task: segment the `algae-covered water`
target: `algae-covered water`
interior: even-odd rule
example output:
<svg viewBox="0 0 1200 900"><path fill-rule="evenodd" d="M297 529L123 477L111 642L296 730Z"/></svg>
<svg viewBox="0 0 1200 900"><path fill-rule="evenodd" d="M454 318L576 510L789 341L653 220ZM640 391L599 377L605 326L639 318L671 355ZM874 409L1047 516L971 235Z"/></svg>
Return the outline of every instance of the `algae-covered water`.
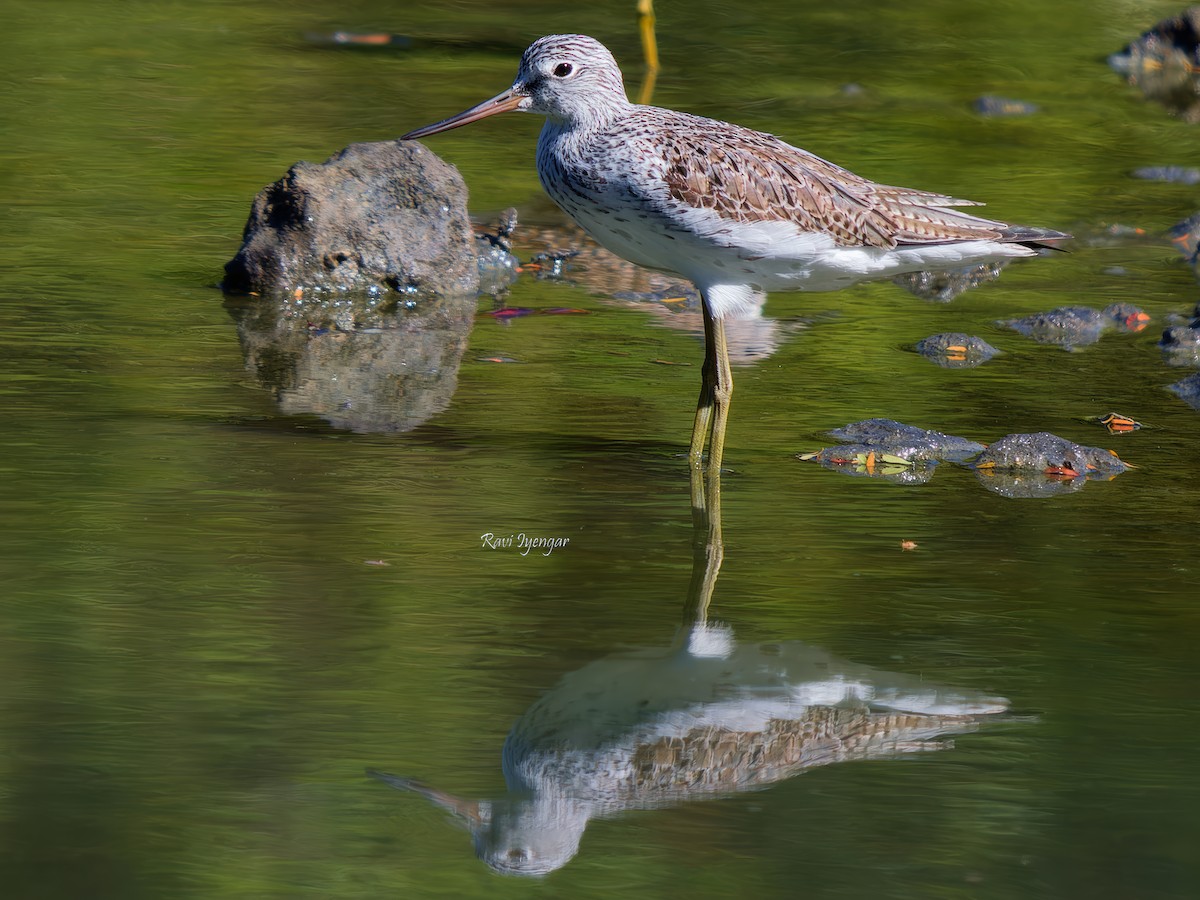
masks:
<svg viewBox="0 0 1200 900"><path fill-rule="evenodd" d="M1076 232L1072 252L1022 263L948 304L924 301L889 283L839 294L773 296L736 377L721 507L725 562L710 598L706 650L682 648L678 625L695 598L692 512L685 459L702 353L697 321L665 304L614 300L602 277L520 278L507 304L584 313L475 318L445 407L408 432L356 433L290 407L246 365L251 346L217 287L255 193L301 158L318 162L353 141L384 140L462 109L508 86L524 45L543 32L586 31L610 45L637 90L641 69L633 0L581 5L183 2L62 3L5 8L0 274L0 473L0 854L4 894L15 898L629 896L1185 898L1200 884L1197 527L1200 414L1164 388L1194 371L1168 366L1155 343L1169 315L1190 313L1200 288L1164 231L1200 206L1195 187L1131 179L1140 165L1200 165L1196 130L1141 99L1102 60L1176 6L1161 2L658 3L662 67L654 102L767 129L873 179L985 200L996 217ZM575 854L539 881L503 876L477 859L467 827L522 805L506 793L500 752L510 728L558 702L583 719L627 700L597 688L575 702L572 684L622 682L614 659L666 658L631 687L665 695L671 665L727 659L718 691L740 683L744 654L792 661L815 652L832 680L943 685L965 697L1007 697L1011 712L937 751L855 757L704 802L611 804L588 821ZM920 486L846 476L794 458L829 443L824 431L875 415L989 442L1013 431L1044 431L1115 450L1136 469L1045 499L1010 499L951 465ZM533 117L511 115L427 141L462 171L481 222L515 205L527 236L564 224L536 184ZM1152 325L1069 352L997 328L994 321L1070 305L1101 307L1123 300L1147 311ZM941 369L906 348L945 330L979 334L1004 353L978 369ZM332 47L311 38L340 30L411 35L410 47ZM1033 116L987 119L969 108L984 93L1038 104ZM1117 410L1149 426L1116 436L1085 420ZM367 767L418 780L426 795L366 778ZM525 552L519 535L555 544Z"/></svg>

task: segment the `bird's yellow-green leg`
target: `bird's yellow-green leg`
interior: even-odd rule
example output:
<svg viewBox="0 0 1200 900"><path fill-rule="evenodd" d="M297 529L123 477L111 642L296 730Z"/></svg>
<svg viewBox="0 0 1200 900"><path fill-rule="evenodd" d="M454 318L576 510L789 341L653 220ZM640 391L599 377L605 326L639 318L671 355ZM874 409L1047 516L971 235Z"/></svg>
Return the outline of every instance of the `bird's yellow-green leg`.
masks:
<svg viewBox="0 0 1200 900"><path fill-rule="evenodd" d="M711 431L718 374L715 343L713 333L713 319L702 299L705 340L705 355L701 375L701 384L689 453L689 460L693 471L699 471L703 465L703 453Z"/></svg>
<svg viewBox="0 0 1200 900"><path fill-rule="evenodd" d="M709 441L708 470L712 473L719 474L722 461L726 427L733 388L733 382L727 347L724 323L723 319L713 319L712 332L716 362L716 381L713 393L714 407L711 435Z"/></svg>
<svg viewBox="0 0 1200 900"><path fill-rule="evenodd" d="M646 67L645 79L639 95L639 103L648 104L653 93L659 68L659 60L655 34L655 18L652 0L638 0L637 7L639 28Z"/></svg>

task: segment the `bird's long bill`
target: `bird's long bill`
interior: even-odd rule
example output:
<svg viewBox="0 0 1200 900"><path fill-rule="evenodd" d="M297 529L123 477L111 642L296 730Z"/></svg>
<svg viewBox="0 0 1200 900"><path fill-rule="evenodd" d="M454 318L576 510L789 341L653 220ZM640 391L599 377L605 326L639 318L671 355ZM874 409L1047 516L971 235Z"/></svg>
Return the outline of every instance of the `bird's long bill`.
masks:
<svg viewBox="0 0 1200 900"><path fill-rule="evenodd" d="M466 125L490 116L505 112L517 110L526 97L510 88L492 98L456 115L436 123L408 132L402 136L401 140L418 139Z"/></svg>
<svg viewBox="0 0 1200 900"><path fill-rule="evenodd" d="M397 776L367 768L366 774L399 790L412 792L422 796L443 809L463 819L472 826L478 826L482 816L479 802L466 800L428 786L414 779Z"/></svg>

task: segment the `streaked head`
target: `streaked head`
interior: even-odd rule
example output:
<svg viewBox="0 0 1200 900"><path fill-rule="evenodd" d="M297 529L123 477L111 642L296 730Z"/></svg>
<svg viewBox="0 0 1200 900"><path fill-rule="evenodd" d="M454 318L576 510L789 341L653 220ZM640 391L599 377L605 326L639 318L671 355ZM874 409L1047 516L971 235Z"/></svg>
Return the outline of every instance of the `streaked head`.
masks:
<svg viewBox="0 0 1200 900"><path fill-rule="evenodd" d="M523 54L516 80L508 90L451 118L405 134L402 139L416 139L448 130L500 113L510 111L534 112L568 124L599 124L610 120L629 107L620 70L610 51L595 39L582 35L550 35L536 40Z"/></svg>

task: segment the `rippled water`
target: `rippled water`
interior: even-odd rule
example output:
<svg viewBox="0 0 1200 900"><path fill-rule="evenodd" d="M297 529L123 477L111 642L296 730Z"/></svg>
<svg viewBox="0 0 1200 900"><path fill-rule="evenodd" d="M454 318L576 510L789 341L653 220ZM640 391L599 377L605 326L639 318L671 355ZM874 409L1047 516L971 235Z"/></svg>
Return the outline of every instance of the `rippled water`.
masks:
<svg viewBox="0 0 1200 900"><path fill-rule="evenodd" d="M1020 264L949 304L928 303L890 284L772 299L737 381L722 493L724 560L699 632L694 573L714 575L713 559L695 554L685 452L702 350L696 323L667 305L613 301L602 271L563 282L519 280L509 304L587 312L473 321L448 406L408 433L358 434L282 409L248 364L238 318L215 289L255 192L299 159L321 160L352 141L385 139L463 108L507 86L523 46L541 32L584 30L610 43L636 87L638 50L632 2L430 6L275 4L66 2L9 9L0 287L4 584L0 607L0 810L6 894L17 897L628 895L898 897L1189 897L1197 881L1196 519L1197 413L1163 388L1192 371L1167 367L1155 344L1166 316L1191 311L1197 283L1162 231L1196 210L1195 189L1129 179L1137 165L1196 164L1196 131L1137 98L1101 60L1174 6L1142 3L1008 3L963 15L962 4L659 4L660 102L770 130L878 180L987 200L995 216L1076 231L1072 253ZM500 876L477 858L470 840L530 797L507 794L500 749L554 702L583 722L648 722L654 702L673 709L666 671L691 679L693 725L702 699L809 697L835 680L860 686L836 705L844 716L890 690L894 707L920 707L913 683L1010 701L1011 712L954 732L954 748L913 754L924 733L835 765L797 766L769 784L701 802L686 787L703 765L680 766L677 789L639 802L609 798L588 818L576 853L539 883ZM828 443L825 430L877 414L983 441L1039 429L1115 449L1137 469L1049 500L1009 500L953 466L918 487L844 476L793 458ZM429 141L463 172L481 220L516 205L529 243L561 223L535 183L533 118L512 116ZM1099 306L1132 301L1152 315L1152 326L1069 353L994 327L995 320L1073 304ZM977 370L941 370L905 348L940 330L978 333L1005 353ZM825 679L729 669L712 679L703 660L796 659L811 651L824 660ZM329 49L303 37L339 29L396 31L419 38L410 50ZM1029 119L980 119L968 103L989 92L1040 104ZM1083 420L1116 409L1152 427L1116 437ZM674 718L676 744L648 743L660 759L698 751ZM366 778L367 767L417 780L426 796ZM629 686L611 668L630 658L658 660ZM1140 240L1092 240L1113 222L1145 229ZM570 543L522 554L518 534Z"/></svg>

